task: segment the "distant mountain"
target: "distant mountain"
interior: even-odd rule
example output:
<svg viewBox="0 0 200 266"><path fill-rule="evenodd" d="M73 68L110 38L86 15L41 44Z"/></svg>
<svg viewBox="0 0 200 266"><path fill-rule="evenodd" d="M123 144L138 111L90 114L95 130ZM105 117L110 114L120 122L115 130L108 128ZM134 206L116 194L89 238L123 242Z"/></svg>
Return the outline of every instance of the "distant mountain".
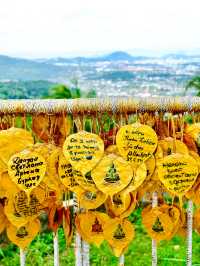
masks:
<svg viewBox="0 0 200 266"><path fill-rule="evenodd" d="M65 64L74 63L78 64L85 63L91 63L107 61L111 62L124 61L132 61L142 59L145 57L135 57L125 52L117 51L110 54L102 56L96 57L88 57L62 58L62 57L47 59L39 59L31 60L0 55L0 79L7 80L41 80L39 79L48 80L54 80L59 78L67 77L69 69Z"/></svg>
<svg viewBox="0 0 200 266"><path fill-rule="evenodd" d="M4 80L8 79L13 80L31 80L50 79L54 79L59 77L57 76L62 76L65 74L66 70L61 67L56 66L54 65L50 65L44 62L42 63L31 60L16 58L0 55L0 79L4 79Z"/></svg>
<svg viewBox="0 0 200 266"><path fill-rule="evenodd" d="M30 60L26 59L9 57L9 56L0 55L0 80L40 80L58 81L69 80L74 77L77 70L80 71L79 64L85 64L82 69L82 75L88 75L89 71L91 76L95 73L95 76L99 78L92 65L92 70L94 73L91 74L91 69L89 69L91 66L86 64L101 62L115 62L117 67L117 62L129 62L134 64L137 60L137 65L139 65L138 61L141 61L143 67L142 60L149 59L153 59L149 57L139 56L132 56L131 54L121 51L117 51L106 55L93 57L86 57L64 58L60 57L56 58L45 59L34 59ZM119 74L121 80L130 79L134 77L129 73L117 73L113 72L113 73L106 74L101 77L103 79L117 79ZM164 59L172 59L191 58L196 57L193 55L191 56L183 54L169 54L161 58ZM154 63L152 63L152 67L154 67ZM145 64L149 64L147 61Z"/></svg>
<svg viewBox="0 0 200 266"><path fill-rule="evenodd" d="M102 57L99 57L100 60L107 61L131 61L135 58L133 56L125 52L119 51L115 51L117 52L114 52L110 54L106 55Z"/></svg>
<svg viewBox="0 0 200 266"><path fill-rule="evenodd" d="M55 64L74 63L84 63L110 61L127 61L142 60L146 58L147 57L139 56L133 56L128 53L121 51L117 51L106 55L95 57L82 57L66 58L62 57L46 59L38 59L37 62L44 62L50 64Z"/></svg>
<svg viewBox="0 0 200 266"><path fill-rule="evenodd" d="M111 62L126 61L130 62L137 61L141 61L147 59L153 59L156 57L138 56L134 56L126 52L121 51L117 51L106 55L93 57L77 57L69 58L61 57L46 59L38 59L35 61L42 63L57 65L67 64L72 63L80 64L81 63L87 63L102 62L106 61ZM199 57L200 57L200 56L193 55L189 55L182 53L170 53L172 54L167 54L161 57L163 59L175 59L175 60L192 58Z"/></svg>

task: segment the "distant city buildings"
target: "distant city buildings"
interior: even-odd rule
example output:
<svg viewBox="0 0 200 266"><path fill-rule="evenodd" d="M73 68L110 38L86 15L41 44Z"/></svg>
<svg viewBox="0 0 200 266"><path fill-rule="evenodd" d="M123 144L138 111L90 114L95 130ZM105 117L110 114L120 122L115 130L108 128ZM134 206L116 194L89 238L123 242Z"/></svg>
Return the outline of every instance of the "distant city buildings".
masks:
<svg viewBox="0 0 200 266"><path fill-rule="evenodd" d="M146 97L164 95L183 95L186 82L195 75L200 74L200 57L190 57L186 59L162 58L152 58L136 61L123 61L111 62L109 61L80 64L76 65L77 76L79 80L79 84L83 90L84 89L94 88L96 90L99 97L107 95L108 96L141 96ZM126 74L130 73L134 76L132 77ZM119 78L117 75L119 72Z"/></svg>
<svg viewBox="0 0 200 266"><path fill-rule="evenodd" d="M0 66L4 69L4 73L1 72L2 82L7 82L15 80L47 80L51 82L68 84L69 86L73 85L71 80L76 80L79 87L83 90L87 90L94 89L99 97L104 96L139 96L144 97L164 95L182 95L185 93L184 89L187 81L196 75L200 75L200 56L177 55L173 54L160 57L134 57L122 52L117 52L104 57L88 58L77 57L72 59L62 58L47 59L32 61L2 57L2 63L0 62Z"/></svg>

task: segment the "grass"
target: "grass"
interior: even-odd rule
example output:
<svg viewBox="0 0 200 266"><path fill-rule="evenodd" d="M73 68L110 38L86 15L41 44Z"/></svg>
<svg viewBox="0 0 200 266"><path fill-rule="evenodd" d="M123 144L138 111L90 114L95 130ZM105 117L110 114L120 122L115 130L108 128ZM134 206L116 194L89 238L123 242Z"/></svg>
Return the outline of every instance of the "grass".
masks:
<svg viewBox="0 0 200 266"><path fill-rule="evenodd" d="M151 265L151 240L146 233L141 223L141 219L139 214L140 210L131 215L130 220L134 222L135 226L136 234L125 255L125 265L130 266L132 265L137 266L147 266ZM42 233L36 237L28 248L26 264L28 266L53 266L53 234L50 232L46 233ZM158 265L163 266L182 266L186 264L186 240L176 235L171 241L161 241L158 245ZM90 262L92 266L118 266L118 259L112 255L112 251L106 242L104 242L99 249L92 245L90 249ZM15 245L11 244L3 246L3 243L0 249L0 266L19 266L19 250ZM75 260L73 243L70 248L66 249L64 236L62 228L59 228L59 235L60 259L60 266L74 266ZM200 265L200 236L193 232L193 266Z"/></svg>

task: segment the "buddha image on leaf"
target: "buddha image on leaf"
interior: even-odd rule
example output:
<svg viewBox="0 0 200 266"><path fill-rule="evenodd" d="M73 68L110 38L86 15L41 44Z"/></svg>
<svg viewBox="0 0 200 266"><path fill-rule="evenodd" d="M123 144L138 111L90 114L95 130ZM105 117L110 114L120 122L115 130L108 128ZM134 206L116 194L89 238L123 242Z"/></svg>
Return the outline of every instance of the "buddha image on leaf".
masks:
<svg viewBox="0 0 200 266"><path fill-rule="evenodd" d="M105 179L104 177L105 182L110 183L115 183L119 181L120 180L119 173L118 175L117 170L114 164L112 164L109 169L107 173Z"/></svg>

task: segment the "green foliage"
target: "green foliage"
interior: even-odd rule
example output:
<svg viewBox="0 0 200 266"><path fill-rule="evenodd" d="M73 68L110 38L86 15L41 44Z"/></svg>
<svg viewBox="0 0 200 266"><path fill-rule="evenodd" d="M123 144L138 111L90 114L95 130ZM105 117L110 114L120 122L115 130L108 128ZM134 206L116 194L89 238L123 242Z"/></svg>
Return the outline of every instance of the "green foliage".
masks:
<svg viewBox="0 0 200 266"><path fill-rule="evenodd" d="M103 125L103 129L106 133L107 132L112 129L113 129L115 125L115 121L110 117L108 113L104 113L103 115L102 113L101 122L104 126Z"/></svg>
<svg viewBox="0 0 200 266"><path fill-rule="evenodd" d="M72 94L69 87L65 85L61 84L58 84L56 85L51 88L50 87L49 93L49 97L47 98L58 99L68 99L72 98Z"/></svg>
<svg viewBox="0 0 200 266"><path fill-rule="evenodd" d="M190 88L195 88L197 92L197 96L200 96L200 76L196 76L194 77L190 80L188 82L186 85L186 91Z"/></svg>
<svg viewBox="0 0 200 266"><path fill-rule="evenodd" d="M75 98L81 98L82 96L81 89L77 87L75 88L71 88L71 92L73 100Z"/></svg>
<svg viewBox="0 0 200 266"><path fill-rule="evenodd" d="M74 82L72 87L62 84L57 84L52 82L40 80L36 81L18 81L0 82L0 99L35 99L42 98L59 99L82 98L80 97L92 98L96 97L96 90L92 89L86 92L83 92L78 86L78 81Z"/></svg>
<svg viewBox="0 0 200 266"><path fill-rule="evenodd" d="M21 81L13 82L15 81L5 82L0 82L0 99L27 99L42 98L48 95L48 91L50 87L51 87L56 83L54 83L47 81L40 80L36 81Z"/></svg>
<svg viewBox="0 0 200 266"><path fill-rule="evenodd" d="M189 115L185 115L184 119L186 123L191 124L193 123L193 119L192 115L188 114Z"/></svg>
<svg viewBox="0 0 200 266"><path fill-rule="evenodd" d="M92 89L88 91L86 95L86 98L96 98L97 95L95 90L93 89Z"/></svg>
<svg viewBox="0 0 200 266"><path fill-rule="evenodd" d="M88 132L92 132L92 122L91 118L87 118L85 121L84 126L84 130Z"/></svg>

